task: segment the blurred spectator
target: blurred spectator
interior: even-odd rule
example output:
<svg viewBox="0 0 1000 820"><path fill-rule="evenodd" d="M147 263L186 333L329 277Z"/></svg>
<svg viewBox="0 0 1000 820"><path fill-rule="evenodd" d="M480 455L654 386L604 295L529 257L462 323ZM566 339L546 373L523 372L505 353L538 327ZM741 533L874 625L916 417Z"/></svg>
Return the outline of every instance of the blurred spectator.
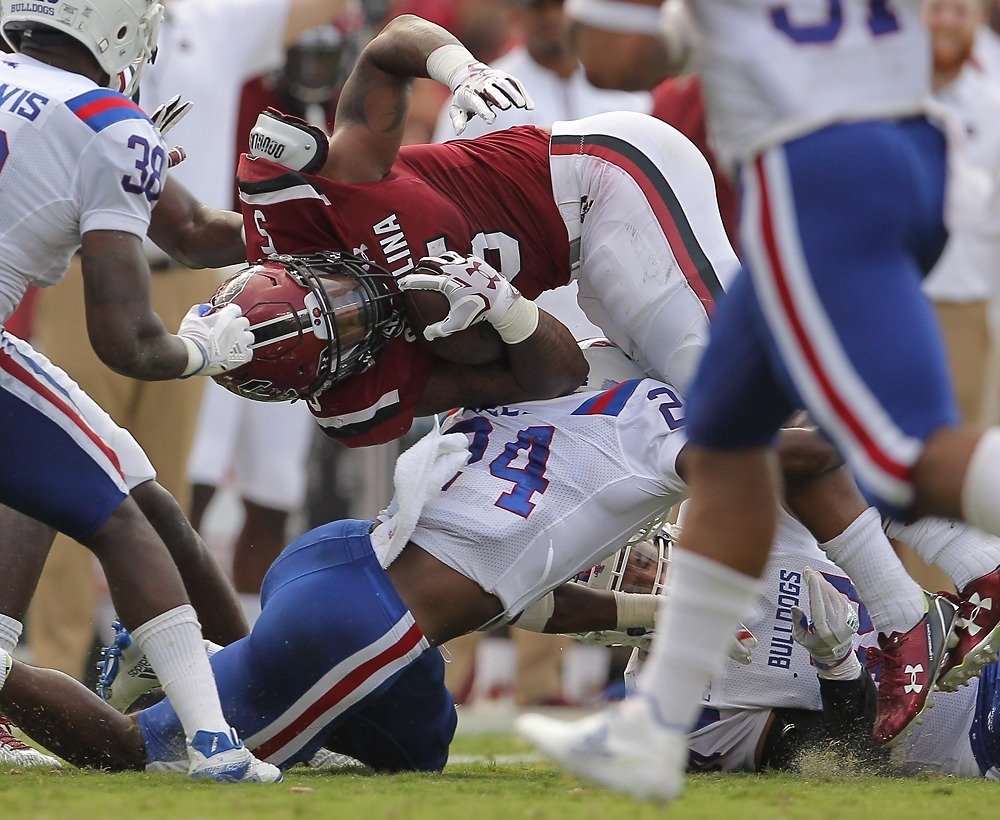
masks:
<svg viewBox="0 0 1000 820"><path fill-rule="evenodd" d="M588 80L600 88L636 91L652 88L665 78L676 73L676 67L670 64L670 55L661 38L659 23L659 10L662 0L567 0L567 14L570 20L570 40L585 69Z"/></svg>
<svg viewBox="0 0 1000 820"><path fill-rule="evenodd" d="M1000 84L988 78L971 58L977 31L984 21L979 0L924 0L922 17L930 32L934 58L933 89L935 98L948 109L963 133L955 146L957 158L968 166L965 173L952 175L953 194L960 204L949 225L950 235L945 251L925 281L925 289L935 306L948 350L954 386L962 416L967 423L979 423L983 415L983 390L990 337L987 310L992 281L1000 279L1000 212L982 209L976 188L990 192L1000 177Z"/></svg>
<svg viewBox="0 0 1000 820"><path fill-rule="evenodd" d="M140 90L142 107L148 112L177 93L196 105L168 136L187 150L188 160L170 171L206 204L222 207L230 206L235 155L234 137L240 88L248 79L281 65L285 48L309 28L334 18L347 6L348 0L165 0L166 16L160 31L158 59L144 74ZM195 381L137 382L115 374L99 362L91 350L79 305L82 301L82 279L77 259L62 282L40 296L33 329L40 349L55 360L121 425L134 434L157 469L159 482L183 504L188 495L184 468L194 432L202 386ZM95 594L90 580L94 567L90 553L60 535L49 557L50 570L42 576L26 623L35 662L81 677L94 630ZM210 296L219 282L217 274L180 268L149 242L153 307L169 328L176 328L189 306Z"/></svg>

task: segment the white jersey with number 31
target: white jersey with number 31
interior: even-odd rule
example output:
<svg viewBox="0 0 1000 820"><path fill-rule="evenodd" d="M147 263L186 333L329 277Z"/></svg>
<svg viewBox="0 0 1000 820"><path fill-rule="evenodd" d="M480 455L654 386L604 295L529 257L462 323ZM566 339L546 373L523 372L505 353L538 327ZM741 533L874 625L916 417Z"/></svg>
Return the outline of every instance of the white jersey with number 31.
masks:
<svg viewBox="0 0 1000 820"><path fill-rule="evenodd" d="M901 117L920 113L929 94L931 56L928 38L919 18L920 0L687 0L702 36L695 61L705 87L709 125L722 160L728 164L743 162L766 147L835 122Z"/></svg>

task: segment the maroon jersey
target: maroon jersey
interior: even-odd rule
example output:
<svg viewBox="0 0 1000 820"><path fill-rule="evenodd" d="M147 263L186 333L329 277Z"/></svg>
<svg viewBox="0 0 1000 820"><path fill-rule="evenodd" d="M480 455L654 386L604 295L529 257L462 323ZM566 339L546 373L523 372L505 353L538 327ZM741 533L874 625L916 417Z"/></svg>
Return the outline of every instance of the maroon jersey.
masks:
<svg viewBox="0 0 1000 820"><path fill-rule="evenodd" d="M476 254L486 259L529 298L570 281L570 253L567 231L553 197L549 165L549 134L535 127L523 126L465 141L403 147L389 175L376 182L349 184L295 172L265 159L242 156L238 176L247 234L248 258L253 261L272 252L287 253L339 250L363 255L399 276L411 270L420 257L448 250Z"/></svg>
<svg viewBox="0 0 1000 820"><path fill-rule="evenodd" d="M367 258L399 276L411 271L421 257L449 250L482 256L514 283L528 299L570 281L570 251L567 231L553 197L549 165L549 134L532 126L523 126L465 141L403 147L389 175L376 182L349 184L294 171L263 158L241 157L238 176L247 240L248 260L255 261L274 252L299 254L325 250L347 251ZM416 404L433 368L433 354L409 335L394 341L371 368L326 391L309 405L326 432L352 446L365 446L398 438L410 428Z"/></svg>
<svg viewBox="0 0 1000 820"><path fill-rule="evenodd" d="M351 447L369 446L394 440L405 434L411 427L415 408L434 366L434 356L427 347L416 340L411 332L407 331L391 342L381 353L376 363L366 371L326 390L308 402L311 411L326 434Z"/></svg>

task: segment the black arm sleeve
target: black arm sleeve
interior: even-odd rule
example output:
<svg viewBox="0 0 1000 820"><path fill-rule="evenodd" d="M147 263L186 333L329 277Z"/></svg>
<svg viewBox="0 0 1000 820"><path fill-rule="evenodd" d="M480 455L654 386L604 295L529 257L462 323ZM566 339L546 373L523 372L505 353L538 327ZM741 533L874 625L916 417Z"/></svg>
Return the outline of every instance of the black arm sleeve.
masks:
<svg viewBox="0 0 1000 820"><path fill-rule="evenodd" d="M878 690L867 669L863 668L857 679L844 681L819 678L823 712L823 723L829 740L846 746L846 750L863 762L888 766L888 752L873 742L872 735L876 714Z"/></svg>

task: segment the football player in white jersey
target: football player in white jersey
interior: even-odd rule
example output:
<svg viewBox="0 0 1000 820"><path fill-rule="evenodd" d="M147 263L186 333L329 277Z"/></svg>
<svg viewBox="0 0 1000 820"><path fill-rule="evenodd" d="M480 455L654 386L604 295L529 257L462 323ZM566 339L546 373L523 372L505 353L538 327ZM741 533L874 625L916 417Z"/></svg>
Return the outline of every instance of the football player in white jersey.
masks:
<svg viewBox="0 0 1000 820"><path fill-rule="evenodd" d="M676 471L683 461L683 406L670 386L649 379L610 346L592 346L590 382L579 395L456 414L400 458L396 471L397 497L377 521L334 522L295 540L273 567L263 588L263 613L250 637L215 652L212 662L227 713L259 756L282 767L309 759L321 743L380 770L441 769L455 726L455 711L443 683L442 658L430 648L464 632L506 623L549 632L649 630L654 624L655 596L562 583L604 556L641 524L677 500L684 485ZM787 760L811 737L822 740L832 727L822 725L820 693L806 651L792 643L793 613L811 608L804 567L810 565L856 601L852 586L800 525L784 515L763 591L750 618L762 639L751 666L732 665L708 695L702 726L690 738L694 761L706 767L755 769ZM33 737L74 763L112 768L170 768L183 750L183 735L169 700L126 718L71 679L0 657L0 706L11 711ZM111 703L126 706L148 683L148 665L123 632L118 651L109 653L102 689ZM862 609L860 627L871 639L871 621Z"/></svg>
<svg viewBox="0 0 1000 820"><path fill-rule="evenodd" d="M154 0L96 0L29 3L0 2L0 28L13 52L0 61L0 322L8 318L30 285L48 286L60 281L74 252L81 252L86 289L85 306L92 345L107 366L132 377L151 380L215 374L250 358L248 324L236 308L206 314L194 307L176 336L167 331L149 304L149 271L141 246L146 233L176 257L208 265L230 264L244 257L238 216L206 208L168 178L168 149L157 126L129 97L154 50L163 7ZM221 780L276 781L281 773L251 756L225 719L203 647L201 629L170 553L129 492L155 476L141 448L59 369L24 342L3 331L0 335L0 403L9 433L3 438L0 502L87 545L101 561L119 614L136 628L135 637L166 671L165 682L183 717L191 775ZM0 630L4 646L16 644L21 623L3 615ZM35 558L16 555L9 582Z"/></svg>
<svg viewBox="0 0 1000 820"><path fill-rule="evenodd" d="M676 592L665 599L659 633L639 681L640 694L615 715L567 729L531 718L522 723L523 732L564 765L585 776L639 796L673 799L682 792L686 731L696 717L700 693L722 663L722 647L739 613L752 600L771 545L778 505L774 434L792 408L804 406L838 447L866 493L881 510L907 520L931 514L961 520L1000 535L1000 429L974 430L960 426L939 331L919 284L946 242L946 136L927 116L931 54L916 0L831 0L773 5L753 0L692 0L663 5L665 44L680 66L690 53L704 85L710 130L721 158L741 177L744 267L716 315L711 338L688 399L692 508L671 577ZM995 657L1000 615L974 606L974 599L1000 595L1000 576L994 571L961 587L958 607L913 588L897 601L900 628L879 640L901 668L918 670L917 680L895 675L883 683L874 738L891 743L921 714L927 692L957 664L967 676ZM619 7L600 0L582 0L573 7Z"/></svg>
<svg viewBox="0 0 1000 820"><path fill-rule="evenodd" d="M433 647L467 631L512 622L537 631L562 632L653 627L657 596L614 593L565 582L612 552L650 518L667 512L684 490L676 463L683 444L683 404L671 386L647 378L631 363L630 379L608 389L490 409L458 411L399 458L396 468L397 497L377 521L343 521L321 526L293 542L270 569L262 589L262 612L249 637L224 647L211 657L225 712L260 759L282 767L309 759L322 744L382 770L442 768L455 725L455 710L443 682L443 660ZM61 673L29 667L0 652L0 704L32 738L74 763L112 768L163 768L183 754L183 733L170 697L128 718ZM136 658L106 670L104 690L114 702L129 703L128 686Z"/></svg>

